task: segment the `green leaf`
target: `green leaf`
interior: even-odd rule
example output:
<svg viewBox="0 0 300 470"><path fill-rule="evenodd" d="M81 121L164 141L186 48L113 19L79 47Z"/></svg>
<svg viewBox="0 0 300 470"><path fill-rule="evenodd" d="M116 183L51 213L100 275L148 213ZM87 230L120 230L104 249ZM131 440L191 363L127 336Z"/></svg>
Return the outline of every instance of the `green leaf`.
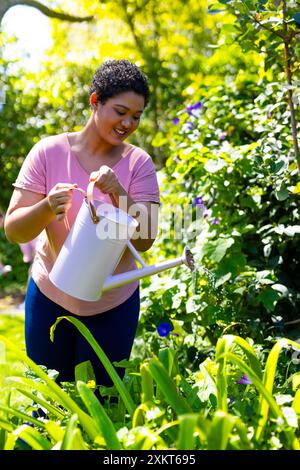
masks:
<svg viewBox="0 0 300 470"><path fill-rule="evenodd" d="M226 450L230 436L233 428L237 419L238 418L227 413L221 411L217 411L214 416L211 425L210 431L207 440L208 446L208 450Z"/></svg>
<svg viewBox="0 0 300 470"><path fill-rule="evenodd" d="M179 416L179 434L176 449L181 450L194 450L195 440L194 434L197 428L197 424L199 415L195 413L193 414L185 414Z"/></svg>
<svg viewBox="0 0 300 470"><path fill-rule="evenodd" d="M165 368L160 362L157 358L152 358L148 364L149 370L151 374L157 385L164 395L167 402L174 410L178 415L193 412L189 405L187 401L178 393L177 388L173 380L169 377L168 373Z"/></svg>
<svg viewBox="0 0 300 470"><path fill-rule="evenodd" d="M62 316L57 319L55 323L50 330L50 336L53 341L54 333L55 329L58 323L64 319L74 324L74 325L80 332L85 338L91 346L106 370L112 380L120 395L130 415L133 415L135 407L134 403L129 393L117 372L113 366L103 350L88 329L81 321L74 317Z"/></svg>
<svg viewBox="0 0 300 470"><path fill-rule="evenodd" d="M146 363L142 363L140 367L141 381L141 401L142 403L151 402L154 400L154 393L153 380L151 375L149 371L148 364Z"/></svg>
<svg viewBox="0 0 300 470"><path fill-rule="evenodd" d="M24 353L17 348L15 346L12 342L5 337L0 335L0 340L5 344L7 348L15 352L20 360L27 364L47 385L42 384L32 380L20 377L13 378L13 380L18 382L18 384L30 384L29 386L34 390L42 390L42 393L46 396L52 396L57 400L67 409L78 415L81 424L92 440L96 434L96 429L91 419L64 390L63 391L59 385L49 378L47 374Z"/></svg>
<svg viewBox="0 0 300 470"><path fill-rule="evenodd" d="M13 435L15 438L18 437L22 438L23 440L27 442L30 447L34 450L49 450L51 449L51 445L49 441L44 437L35 429L25 424L23 424L23 425L13 431Z"/></svg>
<svg viewBox="0 0 300 470"><path fill-rule="evenodd" d="M78 418L76 414L73 414L69 420L65 431L60 450L88 450L87 446L83 440L80 430L77 426L78 422Z"/></svg>
<svg viewBox="0 0 300 470"><path fill-rule="evenodd" d="M271 164L271 169L272 173L276 174L281 172L281 171L285 166L285 161L281 160L281 161L274 163Z"/></svg>
<svg viewBox="0 0 300 470"><path fill-rule="evenodd" d="M275 191L275 197L278 199L276 200L282 201L286 200L289 196L290 192L285 188Z"/></svg>
<svg viewBox="0 0 300 470"><path fill-rule="evenodd" d="M96 384L96 379L92 364L89 360L80 363L75 366L75 382L79 381L79 380L84 382L86 383L90 381L94 381Z"/></svg>
<svg viewBox="0 0 300 470"><path fill-rule="evenodd" d="M258 301L262 302L262 303L268 311L272 312L274 309L277 302L281 297L281 293L271 288L267 288L261 292L257 298Z"/></svg>
<svg viewBox="0 0 300 470"><path fill-rule="evenodd" d="M223 258L227 251L235 242L234 238L228 237L230 238L218 238L220 239L214 241L210 241L205 244L203 248L203 254L205 255L212 260L216 262L219 262Z"/></svg>
<svg viewBox="0 0 300 470"><path fill-rule="evenodd" d="M232 274L231 272L228 273L218 278L216 282L215 283L215 287L217 288L226 282L231 278Z"/></svg>
<svg viewBox="0 0 300 470"><path fill-rule="evenodd" d="M77 388L84 403L93 418L96 425L100 433L103 437L107 445L107 449L114 450L121 450L122 448L117 436L115 429L112 422L106 413L105 409L103 407L92 391L90 390L84 382L78 380L77 384Z"/></svg>
<svg viewBox="0 0 300 470"><path fill-rule="evenodd" d="M62 440L64 436L64 430L57 422L49 420L47 420L45 424L46 429L49 434L55 442L57 442L62 441Z"/></svg>
<svg viewBox="0 0 300 470"><path fill-rule="evenodd" d="M263 383L266 390L269 394L272 394L279 355L282 349L290 345L300 351L300 344L286 338L282 338L276 342L269 354L267 360L264 374L263 379ZM256 436L255 436L258 441L262 439L263 432L267 422L268 412L269 414L269 408L271 405L270 401L266 399L266 396L261 395L259 405L258 413L260 418L256 432Z"/></svg>

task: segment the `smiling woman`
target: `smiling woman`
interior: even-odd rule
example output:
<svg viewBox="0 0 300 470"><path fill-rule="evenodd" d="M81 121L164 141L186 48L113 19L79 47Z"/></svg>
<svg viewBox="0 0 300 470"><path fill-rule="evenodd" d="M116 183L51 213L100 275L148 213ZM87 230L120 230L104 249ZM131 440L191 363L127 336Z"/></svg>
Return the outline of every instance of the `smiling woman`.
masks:
<svg viewBox="0 0 300 470"><path fill-rule="evenodd" d="M37 10L31 7L18 5L9 9L4 16L1 26L3 31L9 37L16 37L16 42L7 42L4 47L3 52L5 60L10 61L18 59L20 62L20 66L33 70L37 70L45 55L46 49L51 47L52 43L51 29L50 24L50 19Z"/></svg>
<svg viewBox="0 0 300 470"><path fill-rule="evenodd" d="M139 314L139 283L135 282L106 292L99 301L93 302L80 300L61 291L50 281L49 274L82 204L82 195L75 188L87 188L90 181L95 181L95 200L111 204L111 197L115 204L126 201L127 210L137 205L139 212L139 233L134 234L132 243L137 250L144 251L150 248L156 235L152 228L157 226L157 210L153 210L151 206L159 204L159 191L154 167L151 157L143 150L124 141L138 128L141 116L149 98L149 86L145 76L138 67L126 60L113 60L104 63L95 73L90 90L91 115L84 128L80 132L66 133L44 138L34 146L25 160L17 179L5 222L6 235L11 242L23 243L33 239L42 232L37 248L26 298L25 311L25 326L27 354L37 363L59 371L61 381L73 381L75 364L88 360L92 361L98 385L111 385L110 379L90 347L73 329L72 325L62 323L58 326L54 344L49 339L50 327L60 315L79 315L104 350L110 360L118 362L129 358L137 326ZM131 252L126 250L120 260L115 273L136 269L136 264ZM143 219L147 224L147 231L141 229ZM118 372L123 377L124 368Z"/></svg>

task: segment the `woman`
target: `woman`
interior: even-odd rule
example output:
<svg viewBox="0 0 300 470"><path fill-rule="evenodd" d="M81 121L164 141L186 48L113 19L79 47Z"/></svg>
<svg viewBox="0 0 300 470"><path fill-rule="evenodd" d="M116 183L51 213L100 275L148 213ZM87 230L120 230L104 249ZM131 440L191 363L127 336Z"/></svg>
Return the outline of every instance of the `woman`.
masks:
<svg viewBox="0 0 300 470"><path fill-rule="evenodd" d="M76 315L87 326L112 362L129 358L137 326L139 314L139 287L137 282L107 292L96 302L83 301L67 295L54 286L49 279L49 273L68 233L68 226L72 226L82 203L82 195L73 189L77 186L86 189L91 178L96 179L95 199L111 203L111 195L117 203L126 199L129 210L136 202L141 210L139 222L142 236L133 238L132 243L138 251L145 251L150 248L156 235L157 211L150 210L152 206L159 207L159 191L154 166L150 156L144 150L124 142L138 127L143 111L149 100L149 89L146 77L135 65L125 60L113 60L104 63L95 73L90 90L91 115L85 127L80 132L66 133L44 138L33 147L24 162L14 186L14 190L7 213L5 224L6 235L11 242L25 243L41 234L32 268L32 272L26 296L25 311L25 334L27 355L37 363L58 371L60 381L73 381L75 364L90 360L94 368L97 385L110 386L111 382L105 370L86 341L72 324L66 321L60 322L56 329L54 343L50 342L49 331L56 318L63 315ZM126 250L115 272L122 272L137 268L130 251ZM118 373L123 378L124 369L119 368ZM142 230L145 223L149 230Z"/></svg>

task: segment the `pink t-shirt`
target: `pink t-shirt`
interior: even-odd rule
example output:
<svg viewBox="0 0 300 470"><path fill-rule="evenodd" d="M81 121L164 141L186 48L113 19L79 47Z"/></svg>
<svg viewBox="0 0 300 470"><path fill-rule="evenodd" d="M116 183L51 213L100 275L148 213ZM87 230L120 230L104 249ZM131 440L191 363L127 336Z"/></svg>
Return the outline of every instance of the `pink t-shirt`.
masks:
<svg viewBox="0 0 300 470"><path fill-rule="evenodd" d="M58 183L77 183L80 188L86 189L89 182L89 174L84 170L70 146L67 133L57 135L44 138L34 145L24 162L14 186L20 188L46 195ZM32 268L32 277L43 294L53 301L74 314L85 316L97 314L113 308L122 303L130 297L138 286L138 282L134 282L124 286L105 292L99 300L94 302L80 300L66 294L53 285L48 277L56 258L68 233L66 225L55 218L40 235ZM159 204L159 190L154 166L151 157L144 151L136 146L130 145L127 151L119 161L112 167L125 191L130 195L135 202L152 201ZM135 269L137 265L130 251L126 249L114 273L119 273ZM72 205L67 214L69 224L71 228L83 201L83 196L78 191L74 191ZM96 187L95 192L95 199L111 203L109 196L102 194Z"/></svg>

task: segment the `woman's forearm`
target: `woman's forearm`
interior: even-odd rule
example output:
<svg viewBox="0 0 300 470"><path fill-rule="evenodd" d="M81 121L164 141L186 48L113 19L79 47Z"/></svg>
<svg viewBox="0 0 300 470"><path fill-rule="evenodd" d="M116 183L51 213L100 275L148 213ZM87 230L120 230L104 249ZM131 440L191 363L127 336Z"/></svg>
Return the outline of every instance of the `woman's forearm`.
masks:
<svg viewBox="0 0 300 470"><path fill-rule="evenodd" d="M6 214L4 227L7 239L13 243L25 243L36 238L55 217L55 213L52 211L47 198L44 198L32 206L20 207L10 211Z"/></svg>

